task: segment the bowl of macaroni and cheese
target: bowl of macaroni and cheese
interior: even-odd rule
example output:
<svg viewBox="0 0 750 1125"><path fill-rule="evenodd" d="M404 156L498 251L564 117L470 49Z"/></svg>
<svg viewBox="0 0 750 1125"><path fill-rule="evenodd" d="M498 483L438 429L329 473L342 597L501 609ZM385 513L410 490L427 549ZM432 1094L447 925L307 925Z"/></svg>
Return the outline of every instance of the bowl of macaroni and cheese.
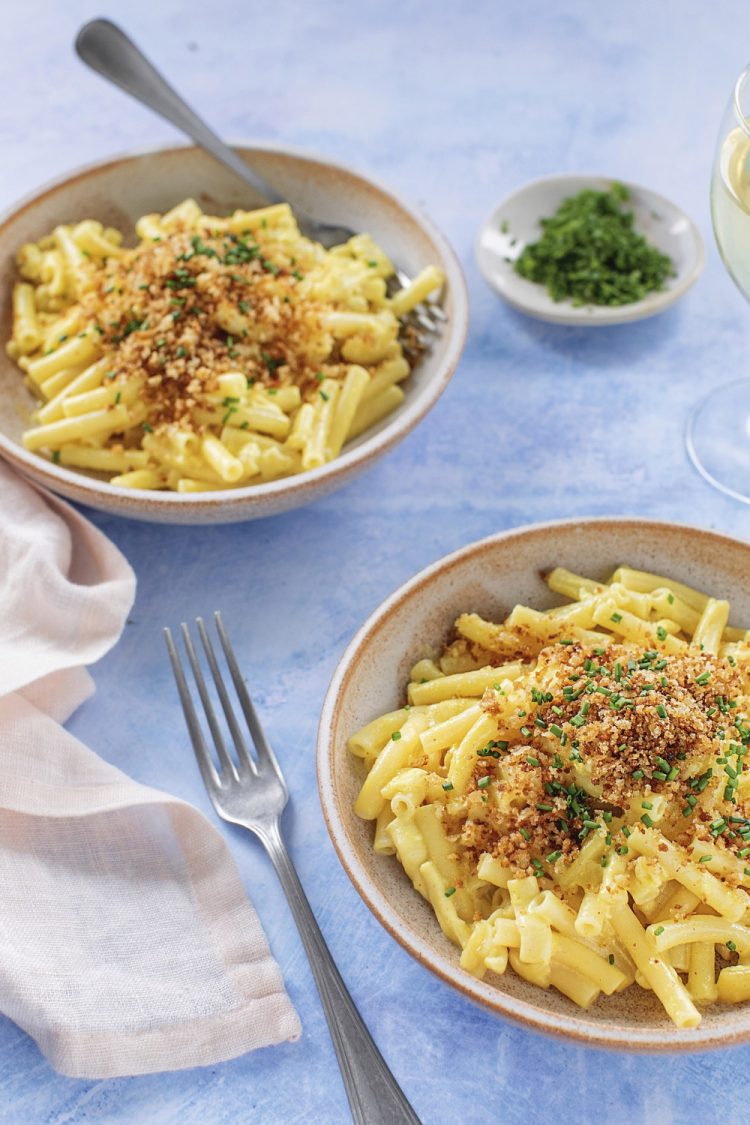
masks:
<svg viewBox="0 0 750 1125"><path fill-rule="evenodd" d="M363 625L344 654L327 694L318 735L318 778L324 814L339 857L367 906L416 959L470 998L530 1027L606 1047L641 1050L702 1049L750 1040L750 561L750 545L717 534L665 523L623 518L560 522L507 532L478 542L438 562L394 593Z"/></svg>
<svg viewBox="0 0 750 1125"><path fill-rule="evenodd" d="M82 169L22 202L0 220L3 355L0 359L0 454L34 481L73 500L126 516L161 522L219 523L270 515L303 504L346 484L408 433L437 400L458 363L467 327L467 298L460 266L445 239L420 213L369 179L315 156L269 147L238 148L259 171L306 214L356 232L340 245L325 247L305 235L291 204L267 205L199 149L184 147L125 156Z"/></svg>

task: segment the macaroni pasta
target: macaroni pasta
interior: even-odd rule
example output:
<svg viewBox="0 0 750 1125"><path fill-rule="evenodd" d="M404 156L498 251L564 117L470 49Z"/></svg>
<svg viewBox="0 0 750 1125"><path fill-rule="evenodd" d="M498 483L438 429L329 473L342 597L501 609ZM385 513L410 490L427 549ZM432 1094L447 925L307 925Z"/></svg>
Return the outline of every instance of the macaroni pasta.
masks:
<svg viewBox="0 0 750 1125"><path fill-rule="evenodd" d="M413 668L404 707L374 720L350 738L350 751L362 760L365 776L354 810L377 823L375 851L396 855L419 893L429 901L446 936L461 949L460 966L478 976L512 970L542 988L554 987L585 1009L597 999L635 985L652 991L677 1027L694 1028L706 1003L750 1000L750 770L750 633L728 626L729 603L660 576L620 566L605 584L556 568L546 576L550 588L570 600L544 613L518 605L500 625L467 612L455 622L455 637L438 660L424 659Z"/></svg>
<svg viewBox="0 0 750 1125"><path fill-rule="evenodd" d="M302 236L287 203L220 218L204 214L192 199L163 214L144 215L136 224L137 246L124 248L121 233L89 219L59 227L37 243L24 244L17 257L21 279L13 290L13 332L8 348L40 402L23 445L64 465L106 474L113 484L138 489L171 489L187 493L244 486L314 469L337 457L345 444L395 409L405 398L401 385L420 356L420 340L409 318L412 309L444 284L441 270L429 265L406 287L389 292L395 268L369 235L360 234L330 251Z"/></svg>

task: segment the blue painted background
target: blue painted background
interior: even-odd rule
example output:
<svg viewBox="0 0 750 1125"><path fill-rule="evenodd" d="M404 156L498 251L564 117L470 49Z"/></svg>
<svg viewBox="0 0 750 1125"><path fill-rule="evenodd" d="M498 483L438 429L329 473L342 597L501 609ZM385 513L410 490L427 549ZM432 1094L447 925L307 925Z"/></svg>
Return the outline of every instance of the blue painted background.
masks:
<svg viewBox="0 0 750 1125"><path fill-rule="evenodd" d="M217 529L162 528L93 516L123 550L139 575L139 596L122 641L94 670L99 691L70 724L82 740L132 775L210 809L188 751L159 633L161 625L222 606L293 794L289 836L296 863L329 944L376 1040L426 1125L472 1122L738 1123L748 1121L750 1047L678 1059L605 1055L524 1032L476 1008L414 964L370 916L340 868L323 826L314 781L314 730L328 680L348 638L384 595L438 556L483 535L529 521L566 516L634 513L696 523L750 538L750 510L713 492L693 471L683 447L687 409L706 388L750 371L750 310L723 271L709 233L708 178L715 135L731 82L750 56L750 8L739 0L558 4L527 0L453 4L395 0L178 3L7 0L3 3L0 207L72 166L129 148L174 140L174 131L84 69L70 50L76 27L95 14L122 21L191 101L228 137L288 141L354 164L424 205L453 242L464 263L471 291L472 323L466 354L447 393L416 433L364 478L323 502L274 520ZM479 222L500 198L529 178L558 171L592 171L645 183L685 206L702 228L709 256L704 277L677 308L650 322L588 333L534 323L508 310L484 285L473 262L472 245ZM0 1019L0 1121L17 1122L344 1123L348 1117L333 1053L302 950L267 862L250 838L225 830L304 1025L303 1040L204 1070L108 1082L73 1081L54 1075L25 1034Z"/></svg>

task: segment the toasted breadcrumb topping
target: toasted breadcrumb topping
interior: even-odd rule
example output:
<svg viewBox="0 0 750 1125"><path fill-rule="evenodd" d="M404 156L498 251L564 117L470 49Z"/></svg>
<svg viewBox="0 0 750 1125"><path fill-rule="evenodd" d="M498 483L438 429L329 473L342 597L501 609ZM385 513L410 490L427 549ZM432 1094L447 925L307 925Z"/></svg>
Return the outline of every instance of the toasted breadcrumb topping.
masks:
<svg viewBox="0 0 750 1125"><path fill-rule="evenodd" d="M349 366L342 363L321 318L327 307L306 293L305 272L324 251L311 241L295 241L296 257L290 257L282 241L265 239L263 230L240 236L223 230L196 235L193 230L178 229L156 240L147 240L106 263L106 271L97 270L94 286L80 299L89 325L99 333L104 351L112 366L107 378L124 383L136 375L146 375L145 395L152 425L189 422L194 429L194 409L218 390L217 376L239 370L249 382L271 389L296 384L308 400L318 393L321 362L325 359L326 376L343 375Z"/></svg>
<svg viewBox="0 0 750 1125"><path fill-rule="evenodd" d="M656 796L667 803L659 815L659 826L669 838L685 845L702 838L737 852L750 840L750 803L738 798L738 780L750 738L742 671L724 659L693 649L672 656L623 643L594 648L575 643L555 643L542 649L529 676L506 690L488 689L480 703L486 712L505 716L500 737L479 750L468 792L460 804L448 802L442 820L447 833L471 853L476 863L483 852L497 857L517 876L551 874L551 865L574 858L590 832L615 821L636 801L640 819L649 827ZM626 837L606 838L607 845L627 849Z"/></svg>

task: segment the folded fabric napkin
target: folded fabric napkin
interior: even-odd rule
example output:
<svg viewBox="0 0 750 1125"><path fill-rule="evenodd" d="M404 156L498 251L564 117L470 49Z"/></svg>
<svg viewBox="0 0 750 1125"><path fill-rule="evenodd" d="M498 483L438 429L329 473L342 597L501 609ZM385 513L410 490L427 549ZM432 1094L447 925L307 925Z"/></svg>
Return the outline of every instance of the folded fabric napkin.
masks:
<svg viewBox="0 0 750 1125"><path fill-rule="evenodd" d="M102 1078L211 1064L255 1048L299 1037L299 1022L232 859L217 831L197 810L179 800L136 783L88 749L59 725L93 692L93 682L82 666L100 658L117 640L133 600L136 580L124 558L100 532L63 502L41 494L0 463L0 941L0 1010L31 1035L57 1071L75 1077Z"/></svg>

